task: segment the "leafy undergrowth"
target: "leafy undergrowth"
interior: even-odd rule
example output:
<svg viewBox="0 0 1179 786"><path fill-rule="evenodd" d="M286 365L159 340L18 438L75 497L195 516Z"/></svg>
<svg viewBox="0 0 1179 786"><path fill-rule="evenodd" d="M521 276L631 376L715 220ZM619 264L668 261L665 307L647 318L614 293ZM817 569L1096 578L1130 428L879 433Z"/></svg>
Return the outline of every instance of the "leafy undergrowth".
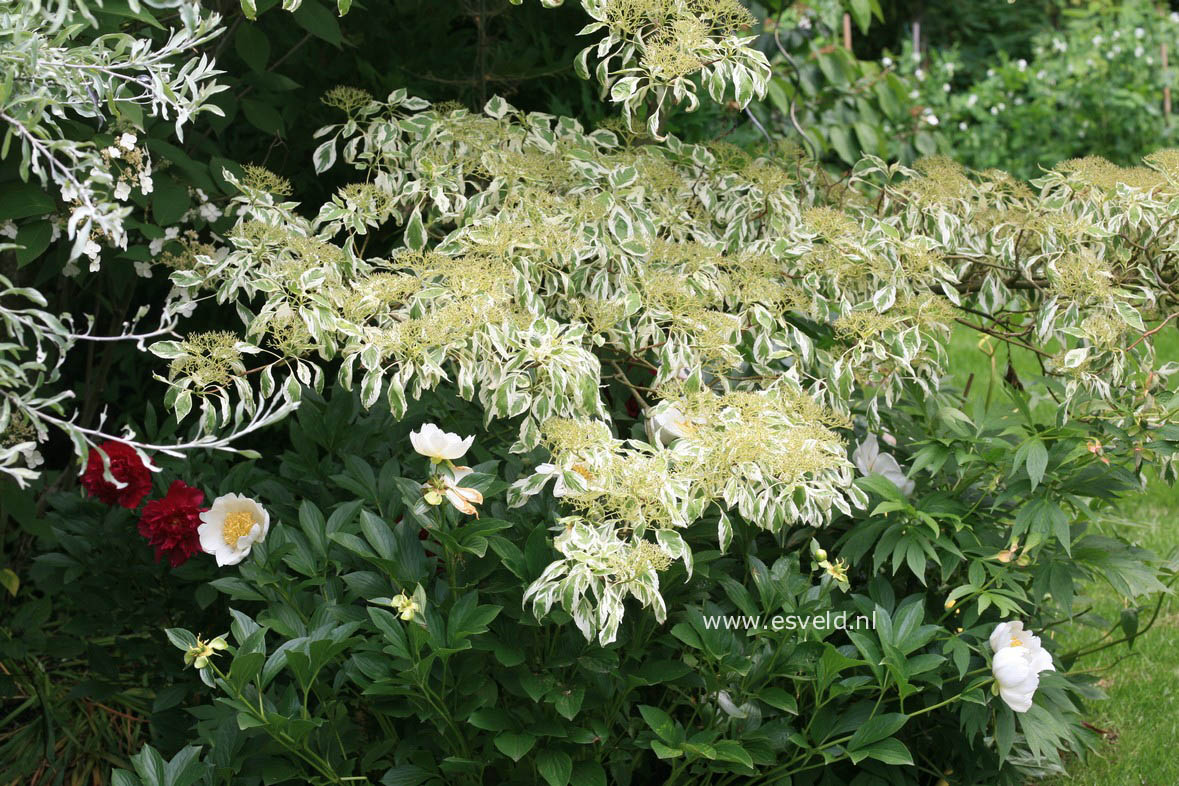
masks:
<svg viewBox="0 0 1179 786"><path fill-rule="evenodd" d="M1179 783L1179 760L1172 741L1179 738L1179 596L1164 600L1154 625L1140 637L1129 651L1123 646L1110 647L1086 656L1074 667L1096 674L1109 700L1090 703L1088 723L1104 734L1101 746L1084 761L1071 761L1068 775L1042 780L1043 786L1172 786ZM1123 511L1112 513L1106 527L1132 539L1137 545L1179 560L1179 524L1175 523L1179 505L1179 489L1154 480L1140 499L1128 502ZM962 387L972 375L970 398L985 399L988 379L1005 374L1009 363L1019 377L1031 380L1039 371L1031 354L994 349L994 342L979 341L977 335L960 329L954 333L951 351L960 362L955 382ZM1059 629L1060 652L1094 644L1119 619L1123 606L1107 584L1089 587L1090 624L1075 624ZM1160 362L1179 359L1179 331L1167 330L1159 335L1156 344ZM1146 626L1153 613L1153 608L1143 614L1139 624Z"/></svg>
<svg viewBox="0 0 1179 786"><path fill-rule="evenodd" d="M1121 647L1108 648L1083 659L1078 667L1093 670L1110 699L1092 704L1090 723L1105 732L1103 744L1084 762L1072 762L1069 775L1045 780L1045 786L1170 786L1179 782L1179 760L1172 742L1179 737L1179 617L1179 600L1173 597L1163 603L1154 627L1137 640L1129 654ZM1140 527L1139 544L1163 554L1174 554L1179 547L1179 529L1175 522L1175 513L1179 508L1179 492L1158 483L1126 514L1126 519ZM1116 620L1122 608L1105 586L1092 588L1093 611L1108 620ZM1067 645L1080 645L1100 637L1093 628L1076 625L1060 632Z"/></svg>

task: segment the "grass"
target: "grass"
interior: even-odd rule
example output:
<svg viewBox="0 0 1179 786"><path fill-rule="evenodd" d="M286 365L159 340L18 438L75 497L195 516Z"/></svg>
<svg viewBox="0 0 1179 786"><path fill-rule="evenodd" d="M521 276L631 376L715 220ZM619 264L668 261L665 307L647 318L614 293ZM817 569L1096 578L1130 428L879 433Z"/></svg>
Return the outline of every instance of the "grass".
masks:
<svg viewBox="0 0 1179 786"><path fill-rule="evenodd" d="M1109 648L1082 659L1075 668L1089 670L1101 677L1100 686L1108 693L1108 700L1090 703L1088 723L1107 732L1099 748L1085 760L1071 763L1069 774L1044 781L1052 786L1172 786L1179 783L1179 759L1173 746L1179 737L1179 625L1179 604L1174 597L1167 599L1153 628L1136 641L1131 651L1122 646ZM1139 530L1131 537L1142 546L1167 555L1179 547L1179 529L1175 525L1174 511L1179 510L1179 491L1158 483L1123 513L1126 519ZM1103 584L1090 589L1095 612L1108 619L1116 620L1122 608L1119 599ZM1061 632L1066 647L1095 639L1094 630L1077 624Z"/></svg>
<svg viewBox="0 0 1179 786"><path fill-rule="evenodd" d="M1073 668L1096 674L1109 700L1089 703L1087 722L1105 733L1097 749L1083 760L1070 761L1068 774L1045 779L1041 786L1174 786L1179 783L1179 757L1174 746L1179 737L1179 598L1166 598L1155 625L1129 648L1122 644L1082 658ZM1141 546L1166 557L1179 551L1179 530L1175 515L1179 510L1179 490L1156 481L1139 497L1129 501L1106 525ZM979 347L979 335L963 329L955 333L951 346L955 368L963 370L956 382L963 386L972 373L971 398L985 398L987 381L1005 375L1009 359L1006 348L999 349L991 359L986 355L997 342L989 341ZM1092 613L1111 622L1118 620L1123 602L1106 584L1100 583L1086 589ZM1067 650L1097 640L1104 630L1077 622L1058 631L1059 641ZM1155 338L1160 360L1179 360L1179 331L1164 331ZM1017 350L1010 356L1010 364L1021 377L1037 377L1041 371L1031 354ZM1150 617L1143 614L1143 625Z"/></svg>

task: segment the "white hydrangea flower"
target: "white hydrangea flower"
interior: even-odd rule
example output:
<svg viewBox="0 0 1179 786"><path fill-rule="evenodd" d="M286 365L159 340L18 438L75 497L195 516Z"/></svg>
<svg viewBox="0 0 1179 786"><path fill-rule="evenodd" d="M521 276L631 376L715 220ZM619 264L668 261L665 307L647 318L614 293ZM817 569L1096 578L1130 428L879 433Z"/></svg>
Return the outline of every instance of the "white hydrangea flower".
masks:
<svg viewBox="0 0 1179 786"><path fill-rule="evenodd" d="M198 208L198 215L208 223L212 223L222 217L222 211L218 206L211 202L206 202Z"/></svg>
<svg viewBox="0 0 1179 786"><path fill-rule="evenodd" d="M18 229L14 221L9 220L0 225L0 235L11 239L15 239L18 233Z"/></svg>
<svg viewBox="0 0 1179 786"><path fill-rule="evenodd" d="M463 438L453 432L445 432L435 424L426 423L419 430L410 434L410 440L416 452L429 458L435 463L445 460L453 460L461 458L468 450L473 442L474 435Z"/></svg>
<svg viewBox="0 0 1179 786"><path fill-rule="evenodd" d="M128 151L133 150L137 142L137 137L134 133L125 132L120 137L118 141L119 146Z"/></svg>
<svg viewBox="0 0 1179 786"><path fill-rule="evenodd" d="M880 452L876 436L870 433L857 447L852 455L852 461L864 476L875 474L881 475L892 482L906 495L912 494L915 488L915 482L907 477L897 461L892 455Z"/></svg>
<svg viewBox="0 0 1179 786"><path fill-rule="evenodd" d="M119 181L114 190L114 196L117 200L124 201L130 197L131 189L129 184L125 181Z"/></svg>
<svg viewBox="0 0 1179 786"><path fill-rule="evenodd" d="M135 261L134 266L137 276L144 278L152 278L152 266L150 262L144 261Z"/></svg>
<svg viewBox="0 0 1179 786"><path fill-rule="evenodd" d="M44 463L43 455L36 449L36 443L29 442L27 446L18 446L18 450L24 460L26 468L30 469L34 469Z"/></svg>
<svg viewBox="0 0 1179 786"><path fill-rule="evenodd" d="M145 196L151 193L154 187L152 176L145 171L139 174L139 181L141 190Z"/></svg>
<svg viewBox="0 0 1179 786"><path fill-rule="evenodd" d="M1042 647L1040 639L1025 629L1021 620L998 624L988 639L993 652L992 673L996 680L1001 698L1014 712L1028 712L1039 683L1039 673L1046 670L1055 670L1050 654Z"/></svg>
<svg viewBox="0 0 1179 786"><path fill-rule="evenodd" d="M200 514L201 524L197 527L202 550L214 556L219 567L240 563L250 552L254 544L264 540L268 532L270 521L268 512L256 501L245 496L231 493L216 498L210 509Z"/></svg>

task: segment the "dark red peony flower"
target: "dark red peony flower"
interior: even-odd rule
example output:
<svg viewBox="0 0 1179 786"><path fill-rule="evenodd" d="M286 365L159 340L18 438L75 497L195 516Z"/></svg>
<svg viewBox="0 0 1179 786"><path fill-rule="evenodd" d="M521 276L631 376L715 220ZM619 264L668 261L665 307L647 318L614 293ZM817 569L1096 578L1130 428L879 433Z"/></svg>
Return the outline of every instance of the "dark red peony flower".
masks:
<svg viewBox="0 0 1179 786"><path fill-rule="evenodd" d="M111 476L127 485L119 489L103 477L103 460L98 450L90 450L86 469L81 478L82 484L89 494L111 505L117 504L133 510L151 490L151 472L131 447L127 444L115 441L106 441L99 448L109 457Z"/></svg>
<svg viewBox="0 0 1179 786"><path fill-rule="evenodd" d="M172 483L163 499L150 500L144 507L139 524L139 531L154 548L157 562L166 554L172 567L178 567L201 550L198 528L201 523L199 514L208 509L201 507L204 496L202 491L188 485L179 479Z"/></svg>

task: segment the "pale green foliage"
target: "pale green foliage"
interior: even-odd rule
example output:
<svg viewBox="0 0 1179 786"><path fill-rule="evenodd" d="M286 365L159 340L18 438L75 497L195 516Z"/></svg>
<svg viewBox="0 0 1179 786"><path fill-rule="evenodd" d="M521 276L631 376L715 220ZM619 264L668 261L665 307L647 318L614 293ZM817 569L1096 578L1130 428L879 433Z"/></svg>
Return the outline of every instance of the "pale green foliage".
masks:
<svg viewBox="0 0 1179 786"><path fill-rule="evenodd" d="M172 375L169 402L203 401L202 430L212 434L229 422L232 390L239 419L280 390L323 385L322 363L340 359L342 384L357 383L366 407L383 399L397 417L424 391L445 384L481 406L486 420L514 418L519 424L516 453L546 447L553 463L518 481L508 499L518 503L556 477L563 503L577 512L557 544L564 555L529 592L540 611L560 600L584 629L609 641L628 593L659 609L657 570L618 568L620 558L654 539L665 555L692 564L678 531L715 506L722 512L721 546L727 545L723 514L728 509L774 533L798 522L821 527L833 512L862 504L838 430L861 403L871 420L910 384L932 395L945 369L948 327L957 320L1040 354L1066 417L1109 418L1140 440L1171 417L1163 392L1171 366L1156 367L1145 323L1173 300L1165 270L1176 236L1172 155L1155 157L1151 169L1123 170L1096 162L1078 162L1046 176L1035 191L1001 173L971 174L942 159L927 160L916 171L870 159L860 165L850 186L828 187L795 148L779 147L756 156L729 146L624 139L609 130L588 131L571 119L516 112L498 98L482 114L433 108L398 91L381 103L361 93L334 91L328 100L349 114L345 123L321 129L317 166L342 162L357 171L359 185L345 187L310 220L277 195L286 184L258 169L241 181L232 253L221 259L200 255L172 281L235 304L246 325L238 350L272 358L223 384L195 384L193 375ZM599 388L604 381L625 385L655 421L676 412L679 440L636 442L613 434ZM385 253L368 247L373 228L401 222L407 247ZM153 347L173 360L186 350L172 341ZM648 368L651 381L638 388L626 369ZM1127 404L1126 387L1145 392Z"/></svg>

